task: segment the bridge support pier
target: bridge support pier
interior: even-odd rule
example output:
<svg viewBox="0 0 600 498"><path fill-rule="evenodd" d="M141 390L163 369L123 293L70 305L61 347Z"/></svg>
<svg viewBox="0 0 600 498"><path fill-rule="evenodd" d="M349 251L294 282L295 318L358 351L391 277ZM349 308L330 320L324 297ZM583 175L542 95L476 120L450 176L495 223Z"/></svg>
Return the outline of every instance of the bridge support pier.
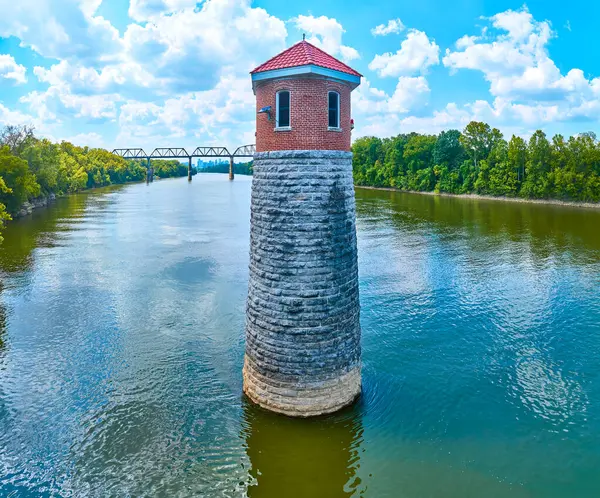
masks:
<svg viewBox="0 0 600 498"><path fill-rule="evenodd" d="M234 157L232 156L230 156L229 171L229 180L234 180Z"/></svg>
<svg viewBox="0 0 600 498"><path fill-rule="evenodd" d="M189 157L188 170L188 182L191 182L192 180L192 157Z"/></svg>
<svg viewBox="0 0 600 498"><path fill-rule="evenodd" d="M153 169L151 165L151 161L149 157L147 160L147 183L149 183L153 182Z"/></svg>
<svg viewBox="0 0 600 498"><path fill-rule="evenodd" d="M330 413L352 403L361 393L361 339L354 190L352 176L352 153L348 151L308 150L258 152L254 157L251 206L249 287L246 316L246 352L243 373L243 390L251 400L266 409L291 416L306 417Z"/></svg>

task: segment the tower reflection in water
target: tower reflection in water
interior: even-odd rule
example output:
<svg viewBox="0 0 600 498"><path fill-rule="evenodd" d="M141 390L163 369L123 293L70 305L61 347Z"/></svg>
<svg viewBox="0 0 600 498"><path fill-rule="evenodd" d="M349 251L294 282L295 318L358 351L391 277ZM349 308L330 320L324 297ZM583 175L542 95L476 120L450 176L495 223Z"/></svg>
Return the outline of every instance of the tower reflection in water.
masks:
<svg viewBox="0 0 600 498"><path fill-rule="evenodd" d="M360 466L359 453L363 438L363 430L359 406L354 406L330 416L307 419L295 419L267 412L244 399L244 423L243 436L246 442L246 449L251 465L250 473L252 481L248 488L248 497L253 498L305 498L362 496L361 480L357 472Z"/></svg>

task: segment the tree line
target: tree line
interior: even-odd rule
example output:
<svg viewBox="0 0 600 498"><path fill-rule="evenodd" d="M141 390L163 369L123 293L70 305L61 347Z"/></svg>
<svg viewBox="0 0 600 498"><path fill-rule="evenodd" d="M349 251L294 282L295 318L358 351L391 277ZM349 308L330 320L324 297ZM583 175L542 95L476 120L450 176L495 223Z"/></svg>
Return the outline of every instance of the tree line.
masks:
<svg viewBox="0 0 600 498"><path fill-rule="evenodd" d="M9 126L0 129L0 231L5 222L17 214L26 202L43 197L73 193L92 188L143 180L146 176L145 164L139 161L126 160L103 149L76 146L68 142L54 143L49 140L36 137L33 128L26 126ZM187 175L187 166L181 164L177 161L152 161L156 176L162 178Z"/></svg>
<svg viewBox="0 0 600 498"><path fill-rule="evenodd" d="M365 137L357 139L352 145L354 183L361 186L388 187L411 191L429 191L456 194L476 194L534 199L551 199L592 202L600 202L600 144L592 131L565 139L562 135L555 135L550 141L540 129L527 141L515 135L507 142L499 130L481 122L470 122L462 132L455 130L442 131L439 135L403 134L390 138Z"/></svg>
<svg viewBox="0 0 600 498"><path fill-rule="evenodd" d="M171 178L187 176L188 174L188 165L182 163L178 160L174 159L168 160L160 160L152 159L151 162L155 178ZM147 166L147 161L142 159L141 163L145 170ZM197 174L197 169L192 166L192 175Z"/></svg>
<svg viewBox="0 0 600 498"><path fill-rule="evenodd" d="M229 162L222 162L216 161L211 164L205 162L199 170L200 172L205 173L229 173ZM243 163L234 163L233 170L234 174L247 175L253 175L253 161Z"/></svg>
<svg viewBox="0 0 600 498"><path fill-rule="evenodd" d="M455 130L442 131L439 135L403 134L390 138L365 137L357 139L352 146L355 185L396 188L409 191L428 191L462 194L478 193L484 195L591 202L600 202L600 145L594 133L588 132L566 139L561 135L555 135L550 141L540 129L527 141L514 135L507 142L499 130L481 122L470 122L462 132ZM143 180L146 174L145 161L128 161L103 149L76 146L68 142L55 143L35 136L32 127L6 126L0 133L0 229L28 201L53 194L61 195L108 185ZM155 176L161 178L187 176L187 166L176 160L152 160ZM236 174L252 174L252 162L233 165ZM228 172L228 163L202 168L202 172Z"/></svg>

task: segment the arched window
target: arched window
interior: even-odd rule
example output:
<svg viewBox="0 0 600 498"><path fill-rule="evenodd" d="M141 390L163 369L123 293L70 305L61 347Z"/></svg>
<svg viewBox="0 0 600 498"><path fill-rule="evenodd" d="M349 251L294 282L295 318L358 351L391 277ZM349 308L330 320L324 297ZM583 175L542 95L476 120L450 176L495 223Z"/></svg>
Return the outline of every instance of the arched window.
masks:
<svg viewBox="0 0 600 498"><path fill-rule="evenodd" d="M290 128L290 92L286 90L283 90L276 93L276 128Z"/></svg>
<svg viewBox="0 0 600 498"><path fill-rule="evenodd" d="M331 90L328 94L328 124L329 128L333 128L340 129L340 97L339 93Z"/></svg>

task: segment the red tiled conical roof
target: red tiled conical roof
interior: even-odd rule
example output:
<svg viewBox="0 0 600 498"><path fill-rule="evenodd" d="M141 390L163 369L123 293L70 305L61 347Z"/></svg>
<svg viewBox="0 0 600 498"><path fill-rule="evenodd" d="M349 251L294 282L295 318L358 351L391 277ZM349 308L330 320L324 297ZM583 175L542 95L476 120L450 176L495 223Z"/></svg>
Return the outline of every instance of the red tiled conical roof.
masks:
<svg viewBox="0 0 600 498"><path fill-rule="evenodd" d="M314 65L361 77L362 75L342 62L313 45L303 40L270 59L253 70L251 74L280 69L309 65Z"/></svg>

